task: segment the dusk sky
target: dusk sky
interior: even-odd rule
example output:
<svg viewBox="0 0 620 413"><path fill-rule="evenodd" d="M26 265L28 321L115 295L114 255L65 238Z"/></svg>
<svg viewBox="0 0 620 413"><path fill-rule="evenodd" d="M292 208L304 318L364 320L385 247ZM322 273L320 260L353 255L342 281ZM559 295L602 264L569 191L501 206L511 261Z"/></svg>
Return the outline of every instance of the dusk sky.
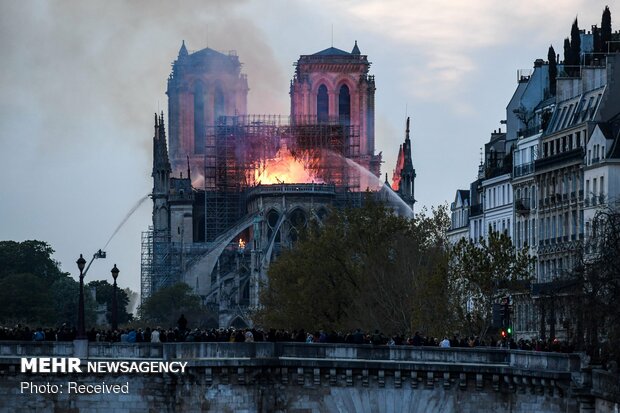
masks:
<svg viewBox="0 0 620 413"><path fill-rule="evenodd" d="M383 153L382 173L391 175L399 145L403 141L406 113L411 117L417 208L451 202L456 189L465 188L476 177L480 149L505 117L505 108L516 87L517 69L531 69L536 58L546 59L550 43L559 54L576 15L583 30L600 23L602 11L609 0L523 0L519 1L473 0L459 2L447 0L235 1L0 1L0 170L2 174L0 197L0 240L41 240L50 243L63 270L77 276L76 260L81 252L88 260L98 248L102 248L130 209L151 190L153 113L167 108L166 81L183 39L190 51L209 47L220 51L236 50L249 82L249 114L289 114L289 83L299 54L311 54L331 46L333 24L333 46L350 52L355 41L372 63L370 71L376 76L376 148ZM111 279L110 270L115 262L120 270L119 285L140 291L140 235L150 225L152 201L143 203L109 243L107 259L95 261L85 280ZM618 30L614 17L619 11L610 3L613 29Z"/></svg>

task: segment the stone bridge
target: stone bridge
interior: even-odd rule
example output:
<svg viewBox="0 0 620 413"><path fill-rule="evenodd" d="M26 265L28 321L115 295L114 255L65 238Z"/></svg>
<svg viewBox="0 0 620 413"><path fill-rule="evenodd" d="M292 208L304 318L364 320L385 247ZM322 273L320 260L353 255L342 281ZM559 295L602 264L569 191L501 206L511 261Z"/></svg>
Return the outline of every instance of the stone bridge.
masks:
<svg viewBox="0 0 620 413"><path fill-rule="evenodd" d="M150 373L114 374L88 373L46 374L21 373L21 357L73 357L76 350L73 342L0 342L0 410L4 412L36 411L41 412L189 412L202 411L225 412L491 412L564 412L617 411L620 387L617 376L584 367L580 355L532 352L491 348L444 348L427 347L284 343L196 343L120 344L89 343L86 357L80 358L83 365L90 361L182 361L188 363L185 373ZM81 384L129 384L128 394L22 393L21 382L58 385L74 382Z"/></svg>

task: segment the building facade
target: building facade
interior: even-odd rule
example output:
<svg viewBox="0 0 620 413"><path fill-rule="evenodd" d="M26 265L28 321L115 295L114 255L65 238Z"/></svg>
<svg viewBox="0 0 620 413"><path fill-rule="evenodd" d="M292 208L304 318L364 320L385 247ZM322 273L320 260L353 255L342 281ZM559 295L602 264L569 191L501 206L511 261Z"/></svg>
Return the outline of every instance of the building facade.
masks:
<svg viewBox="0 0 620 413"><path fill-rule="evenodd" d="M493 146L493 136L485 148L484 177L479 172L479 179L470 186L469 239L476 240L489 229L502 230L506 221L516 249L527 251L537 262L531 274L533 280L529 293L512 295L513 323L517 338L564 339L571 341L580 333L578 315L570 313L568 304L573 294L571 278L576 267L581 259L586 240L595 227L594 217L601 209L615 206L619 195L618 140L620 109L620 90L617 52L593 54L592 34L582 32L581 64L576 68L557 64L557 76L553 85L548 62L536 60L532 71L518 71L517 87L506 109L506 144L504 153L511 152L512 164L507 174L488 179L489 162L493 162L489 145ZM453 240L462 237L462 221L453 221ZM509 185L511 195L504 198L498 185ZM462 213L456 201L452 206L453 215ZM512 204L510 211L502 209L502 199ZM463 197L459 189L457 197Z"/></svg>

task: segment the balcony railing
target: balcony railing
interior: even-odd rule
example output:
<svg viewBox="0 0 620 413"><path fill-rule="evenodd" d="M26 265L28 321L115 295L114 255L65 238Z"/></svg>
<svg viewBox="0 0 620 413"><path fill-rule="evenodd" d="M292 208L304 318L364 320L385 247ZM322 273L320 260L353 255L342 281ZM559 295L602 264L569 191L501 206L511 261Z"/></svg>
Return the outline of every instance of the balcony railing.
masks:
<svg viewBox="0 0 620 413"><path fill-rule="evenodd" d="M481 215L483 212L482 204L475 204L470 207L470 217Z"/></svg>
<svg viewBox="0 0 620 413"><path fill-rule="evenodd" d="M535 135L536 134L541 132L541 125L539 124L529 128L519 130L518 133L519 136L524 138Z"/></svg>
<svg viewBox="0 0 620 413"><path fill-rule="evenodd" d="M574 162L579 161L583 159L583 148L580 147L570 150L549 156L538 159L535 162L535 167L536 171L540 171L544 169L553 168L565 164Z"/></svg>
<svg viewBox="0 0 620 413"><path fill-rule="evenodd" d="M531 162L527 163L514 166L513 171L514 178L530 174L534 172L534 162Z"/></svg>
<svg viewBox="0 0 620 413"><path fill-rule="evenodd" d="M530 198L522 197L523 198L516 199L515 202L515 211L520 214L529 214L530 210Z"/></svg>

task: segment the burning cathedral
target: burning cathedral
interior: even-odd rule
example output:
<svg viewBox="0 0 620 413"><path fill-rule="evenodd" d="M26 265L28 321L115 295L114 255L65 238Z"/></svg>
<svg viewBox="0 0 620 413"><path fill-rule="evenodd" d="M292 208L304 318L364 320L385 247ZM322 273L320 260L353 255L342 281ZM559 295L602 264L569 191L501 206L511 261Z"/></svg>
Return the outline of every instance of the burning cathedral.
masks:
<svg viewBox="0 0 620 413"><path fill-rule="evenodd" d="M367 188L374 191L380 199L389 199L386 193L396 192L402 200L392 205L397 213L406 205L413 209L415 172L412 162L408 119L405 141L400 148L392 183L384 185L380 178L381 153L375 154L374 108L375 80L369 73L370 63L355 42L351 53L332 47L310 55L302 55L295 64L295 73L290 85L290 116L247 114L248 79L235 52L222 53L209 48L190 53L183 42L168 79L168 128L163 115L155 115L153 145L153 224L142 236L141 295L143 300L161 288L180 281L187 283L211 310L214 319L202 320L204 324L223 327L248 325L249 310L258 307L259 289L267 280L267 269L282 249L290 247L311 219L322 220L330 209L361 205Z"/></svg>

